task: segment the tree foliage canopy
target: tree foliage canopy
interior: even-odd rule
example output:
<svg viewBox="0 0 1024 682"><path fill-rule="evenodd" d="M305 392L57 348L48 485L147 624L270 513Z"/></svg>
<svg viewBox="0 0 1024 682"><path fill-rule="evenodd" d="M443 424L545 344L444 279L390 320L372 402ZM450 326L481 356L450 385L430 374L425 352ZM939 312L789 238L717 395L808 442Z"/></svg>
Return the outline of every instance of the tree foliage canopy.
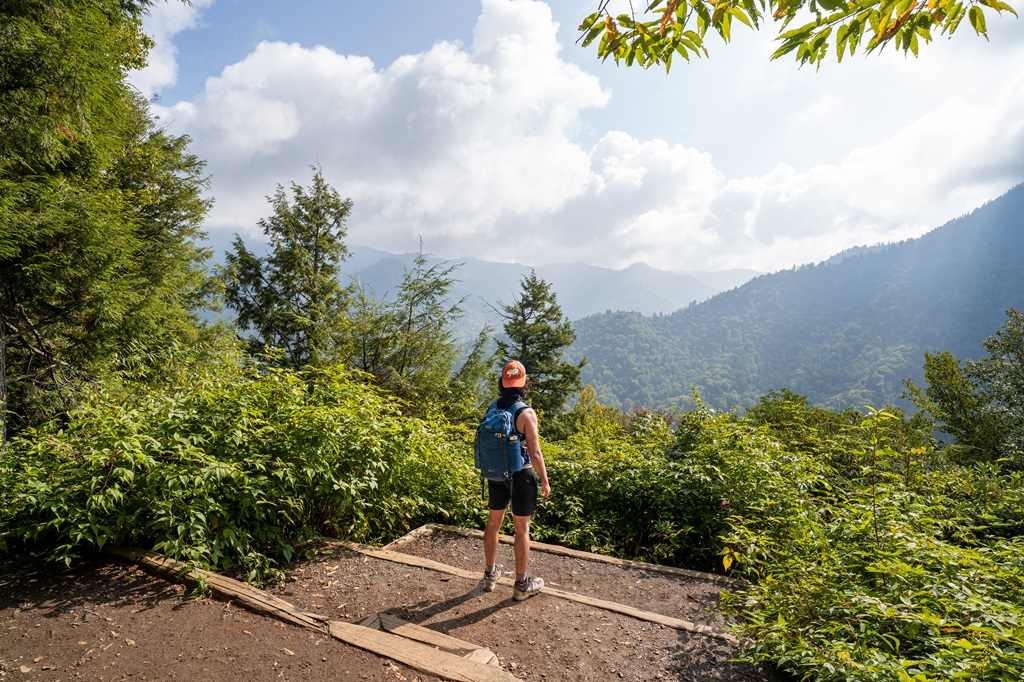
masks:
<svg viewBox="0 0 1024 682"><path fill-rule="evenodd" d="M917 406L931 414L944 432L956 439L949 450L957 459L968 462L989 461L1004 458L1021 465L1024 459L1024 314L1012 309L1007 312L1006 322L982 344L989 355L977 360L960 361L948 351L925 355L925 389L920 389L910 379L906 382L909 394Z"/></svg>
<svg viewBox="0 0 1024 682"><path fill-rule="evenodd" d="M209 203L201 194L206 188L202 161L187 151L188 138L170 136L155 127L145 102L124 81L127 72L143 64L151 42L140 32L140 12L149 2L66 2L6 2L0 17L0 362L0 442L8 419L23 423L56 406L67 407L70 392L83 380L97 378L127 346L151 347L169 342L195 340L200 326L195 314L210 286L202 265L209 253L195 244Z"/></svg>
<svg viewBox="0 0 1024 682"><path fill-rule="evenodd" d="M442 263L429 265L421 246L411 268L406 269L393 298L377 298L375 293L357 284L354 291L351 327L354 367L369 374L374 383L404 400L410 413L419 416L439 410L457 421L471 419L482 399L482 381L491 359L485 351L491 337L489 328L482 330L460 366L461 349L454 331L454 324L463 314L463 300L451 301L450 296L459 264Z"/></svg>
<svg viewBox="0 0 1024 682"><path fill-rule="evenodd" d="M733 26L739 24L758 30L769 20L779 25L778 48L771 58L793 54L799 63L820 65L832 52L840 63L845 55L853 55L860 49L870 53L890 45L895 49L918 55L921 43L930 43L936 35L954 34L965 18L978 36L988 38L986 12L1017 14L1013 7L999 0L807 0L648 0L643 10L637 11L630 1L627 12L613 13L611 0L600 0L596 11L585 18L579 27L582 45L588 46L596 42L598 55L603 59L611 57L618 63L648 67L657 64L669 70L676 56L689 61L691 57L709 56L706 39L709 29L727 43L731 40Z"/></svg>
<svg viewBox="0 0 1024 682"><path fill-rule="evenodd" d="M576 364L564 360L564 353L577 338L571 322L565 318L549 283L532 271L521 280L521 295L511 303L503 306L499 312L505 321L503 329L507 338L497 340L499 354L504 361L516 359L523 363L530 378L532 387L531 405L550 417L554 417L563 410L568 401L582 388L581 369L586 363L585 359Z"/></svg>
<svg viewBox="0 0 1024 682"><path fill-rule="evenodd" d="M224 275L227 304L236 311L239 324L254 335L249 339L257 349L266 346L282 349L287 366L298 369L308 365L322 366L343 360L346 355L346 333L349 292L339 283L339 264L349 255L344 240L347 233L346 222L352 208L352 201L341 197L325 180L320 169L316 169L309 189L292 182L290 196L280 184L274 196L268 198L273 209L272 215L258 222L269 241L270 253L262 258L249 251L240 237L234 240L234 251L227 254Z"/></svg>

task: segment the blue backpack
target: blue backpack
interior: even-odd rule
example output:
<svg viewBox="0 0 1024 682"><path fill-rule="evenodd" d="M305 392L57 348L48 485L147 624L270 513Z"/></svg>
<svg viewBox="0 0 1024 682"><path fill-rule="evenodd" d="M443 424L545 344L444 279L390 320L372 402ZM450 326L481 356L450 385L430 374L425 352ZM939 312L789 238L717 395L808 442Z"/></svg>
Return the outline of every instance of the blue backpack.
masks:
<svg viewBox="0 0 1024 682"><path fill-rule="evenodd" d="M513 474L521 470L525 463L524 448L515 426L517 415L528 406L519 400L506 409L499 409L495 400L488 409L477 430L474 445L475 466L481 471L482 478L495 481L510 480Z"/></svg>

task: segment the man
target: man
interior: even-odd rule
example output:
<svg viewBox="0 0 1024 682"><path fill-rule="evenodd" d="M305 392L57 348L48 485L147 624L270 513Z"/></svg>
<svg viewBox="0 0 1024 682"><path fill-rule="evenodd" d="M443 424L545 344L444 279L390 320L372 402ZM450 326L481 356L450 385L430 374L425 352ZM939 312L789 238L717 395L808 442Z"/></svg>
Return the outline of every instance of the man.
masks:
<svg viewBox="0 0 1024 682"><path fill-rule="evenodd" d="M543 587L543 579L527 576L529 553L529 529L531 517L537 506L538 480L540 485L540 495L546 499L551 492L540 445L537 413L528 406L515 413L515 427L521 442L525 442L523 453L525 462L522 470L513 474L511 481L488 481L488 500L489 518L484 537L485 565L483 588L486 592L492 591L502 573L501 567L496 565L500 529L507 509L511 505L514 526L514 552L516 571L516 580L513 595L514 600L521 601L540 592ZM526 396L530 385L524 366L514 359L506 364L499 379L499 397L496 404L502 409L507 409Z"/></svg>

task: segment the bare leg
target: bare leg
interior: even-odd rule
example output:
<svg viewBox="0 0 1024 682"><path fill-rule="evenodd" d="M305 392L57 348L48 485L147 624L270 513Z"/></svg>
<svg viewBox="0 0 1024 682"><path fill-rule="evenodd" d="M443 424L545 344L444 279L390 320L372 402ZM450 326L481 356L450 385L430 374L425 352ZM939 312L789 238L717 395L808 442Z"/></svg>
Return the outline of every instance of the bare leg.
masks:
<svg viewBox="0 0 1024 682"><path fill-rule="evenodd" d="M514 550L516 569L516 574L523 574L527 573L530 545L529 532L531 516L517 516L513 515L513 519L515 532L514 541Z"/></svg>
<svg viewBox="0 0 1024 682"><path fill-rule="evenodd" d="M505 514L505 510L490 510L488 521L484 536L485 564L487 566L495 565L497 560L497 553L499 542L499 533Z"/></svg>

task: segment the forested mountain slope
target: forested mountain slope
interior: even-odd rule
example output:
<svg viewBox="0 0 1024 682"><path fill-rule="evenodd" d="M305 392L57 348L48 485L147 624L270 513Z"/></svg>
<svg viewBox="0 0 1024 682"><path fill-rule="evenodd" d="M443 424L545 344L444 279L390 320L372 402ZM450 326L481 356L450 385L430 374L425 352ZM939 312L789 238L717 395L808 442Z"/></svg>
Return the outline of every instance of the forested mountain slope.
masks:
<svg viewBox="0 0 1024 682"><path fill-rule="evenodd" d="M785 388L807 396L812 402L833 408L875 406L897 402L905 376L921 384L924 351L951 350L957 357L979 357L983 352L980 343L1004 322L1006 309L1024 307L1024 184L971 213L914 240L865 250L857 250L822 263L758 277L742 286L668 315L645 316L634 312L599 313L576 322L578 338L571 355L590 359L582 379L595 387L602 402L620 407L690 405L691 384L696 384L704 400L718 409L749 405L770 391Z"/></svg>

